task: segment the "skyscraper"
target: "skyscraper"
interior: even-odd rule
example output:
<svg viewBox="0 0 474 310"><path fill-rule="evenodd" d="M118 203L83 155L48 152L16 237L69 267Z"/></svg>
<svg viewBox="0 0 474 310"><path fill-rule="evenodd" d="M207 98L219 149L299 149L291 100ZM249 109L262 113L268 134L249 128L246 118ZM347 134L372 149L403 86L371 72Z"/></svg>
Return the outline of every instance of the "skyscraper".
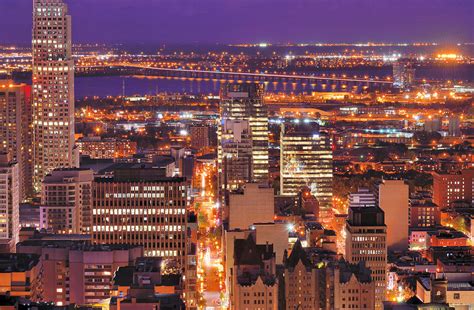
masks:
<svg viewBox="0 0 474 310"><path fill-rule="evenodd" d="M287 195L296 196L301 189L305 187L310 188L312 194L318 199L320 207L320 217L325 218L328 212L332 207L332 183L333 179L332 152L330 140L329 136L325 133L319 131L319 126L315 123L303 123L296 119L295 122L282 124L280 144L280 172L281 180L280 186L282 195Z"/></svg>
<svg viewBox="0 0 474 310"><path fill-rule="evenodd" d="M219 140L223 130L222 126L223 120L243 120L248 121L250 128L252 140L252 169L253 181L258 182L267 182L268 178L269 158L268 149L269 145L268 138L269 133L268 124L268 112L263 100L264 88L263 84L256 83L236 84L230 83L225 85L221 88L220 115L221 121L218 130ZM222 155L222 151L219 147L219 155Z"/></svg>
<svg viewBox="0 0 474 310"><path fill-rule="evenodd" d="M31 86L24 84L16 84L12 81L7 80L5 81L0 81L0 122L5 126L0 126L0 151L9 153L12 160L17 162L19 166L19 175L20 183L19 194L20 200L24 200L32 194L32 175L33 171L32 162L32 122L31 99Z"/></svg>
<svg viewBox="0 0 474 310"><path fill-rule="evenodd" d="M219 143L219 188L226 191L237 189L247 182L251 182L253 178L252 175L252 138L250 132L249 122L242 120L235 120L223 119L221 126L221 137Z"/></svg>
<svg viewBox="0 0 474 310"><path fill-rule="evenodd" d="M40 190L43 177L56 168L77 166L74 154L74 64L71 49L71 18L68 14L68 6L61 0L33 0L33 38L32 42L33 64L33 115L34 137L34 184L36 192Z"/></svg>
<svg viewBox="0 0 474 310"><path fill-rule="evenodd" d="M16 243L19 241L19 172L18 164L10 159L9 153L2 153L0 156L0 252L14 252Z"/></svg>
<svg viewBox="0 0 474 310"><path fill-rule="evenodd" d="M345 247L346 253L345 257L348 262L353 264L362 261L366 261L366 266L371 269L371 275L372 279L375 283L375 309L382 309L382 301L385 300L386 284L387 247L386 242L387 232L384 217L384 211L376 206L373 207L350 207L346 228L346 245Z"/></svg>

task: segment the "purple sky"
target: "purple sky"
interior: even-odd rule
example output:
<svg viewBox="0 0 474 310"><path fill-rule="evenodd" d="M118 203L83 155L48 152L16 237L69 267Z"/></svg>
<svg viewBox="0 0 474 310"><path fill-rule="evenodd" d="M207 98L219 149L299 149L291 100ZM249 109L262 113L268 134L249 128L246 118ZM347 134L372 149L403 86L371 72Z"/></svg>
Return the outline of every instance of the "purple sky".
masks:
<svg viewBox="0 0 474 310"><path fill-rule="evenodd" d="M134 42L153 43L225 43L248 42L339 42L384 41L398 42L407 41L474 42L474 0L469 0L67 0L73 19L74 42L112 43L130 43ZM31 29L31 0L0 0L0 43L30 43Z"/></svg>

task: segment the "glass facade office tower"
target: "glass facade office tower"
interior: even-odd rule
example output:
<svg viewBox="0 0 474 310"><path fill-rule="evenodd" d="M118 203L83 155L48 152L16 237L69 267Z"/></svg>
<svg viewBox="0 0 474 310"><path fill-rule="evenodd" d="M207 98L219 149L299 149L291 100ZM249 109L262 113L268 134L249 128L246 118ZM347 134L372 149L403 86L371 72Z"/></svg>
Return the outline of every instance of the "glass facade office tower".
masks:
<svg viewBox="0 0 474 310"><path fill-rule="evenodd" d="M41 182L46 175L56 168L72 167L77 165L76 156L73 155L74 151L74 64L71 49L71 18L68 14L68 6L61 0L33 0L33 38L32 42L33 62L33 115L34 137L34 185L37 192L41 190Z"/></svg>
<svg viewBox="0 0 474 310"><path fill-rule="evenodd" d="M296 196L302 188L308 187L313 195L317 198L320 206L320 217L326 218L332 207L333 158L330 138L328 134L320 131L318 124L313 122L305 123L298 120L293 120L295 121L282 124L280 142L280 187L281 195L290 196Z"/></svg>
<svg viewBox="0 0 474 310"><path fill-rule="evenodd" d="M252 174L254 182L267 183L269 176L269 158L268 149L269 145L268 138L269 133L268 124L268 111L263 99L264 91L264 85L257 83L248 83L244 84L230 83L222 86L220 95L221 99L220 104L220 121L218 129L219 140L222 138L223 126L224 120L239 120L248 121L252 140ZM219 161L222 161L222 148L219 142L218 156L219 154ZM221 164L218 169L222 169Z"/></svg>

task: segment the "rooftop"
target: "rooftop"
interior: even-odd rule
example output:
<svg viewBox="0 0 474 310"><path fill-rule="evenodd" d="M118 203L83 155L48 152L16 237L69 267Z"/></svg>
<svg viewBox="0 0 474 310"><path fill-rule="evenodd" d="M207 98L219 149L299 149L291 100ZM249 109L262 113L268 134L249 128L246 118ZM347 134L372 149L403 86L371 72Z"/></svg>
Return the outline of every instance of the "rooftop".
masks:
<svg viewBox="0 0 474 310"><path fill-rule="evenodd" d="M0 253L0 273L20 272L24 272L30 270L39 263L40 256L32 254L12 253Z"/></svg>

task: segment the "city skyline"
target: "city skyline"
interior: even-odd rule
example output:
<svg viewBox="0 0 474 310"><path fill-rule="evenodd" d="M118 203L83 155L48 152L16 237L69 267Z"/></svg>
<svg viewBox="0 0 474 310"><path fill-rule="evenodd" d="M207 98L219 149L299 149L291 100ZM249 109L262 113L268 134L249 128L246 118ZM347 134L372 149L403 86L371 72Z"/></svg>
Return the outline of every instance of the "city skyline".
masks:
<svg viewBox="0 0 474 310"><path fill-rule="evenodd" d="M343 309L386 310L418 309L465 310L474 305L474 43L459 43L458 39L472 40L472 4L459 0L367 0L27 0L0 0L0 28L6 19L8 32L0 34L0 308L129 310L144 309L214 310ZM287 43L317 40L359 41L366 37L392 43ZM32 43L8 44L6 36L22 41L26 26ZM400 36L421 39L412 43L400 42ZM458 43L449 45L433 42L435 38ZM4 4L10 9L7 19L2 18ZM187 44L150 43L160 41L181 41ZM14 14L18 10L32 12L22 17ZM100 44L81 43L100 39Z"/></svg>
<svg viewBox="0 0 474 310"><path fill-rule="evenodd" d="M167 0L161 1L141 0L137 1L123 0L116 1L106 0L97 1L85 0L79 2L69 0L70 11L74 18L75 26L72 34L76 43L133 43L149 44L172 43L222 43L267 42L276 43L299 42L413 42L422 41L446 43L474 42L474 26L472 17L474 6L469 0L448 1L444 0L432 1L417 0L387 1L360 0L350 1L316 1L302 0L296 1L278 0L269 5L269 0L253 1L226 1L206 0L197 2L188 0L171 1ZM0 32L0 42L13 43L28 43L31 29L31 0L5 0L0 3L0 28L15 30Z"/></svg>

